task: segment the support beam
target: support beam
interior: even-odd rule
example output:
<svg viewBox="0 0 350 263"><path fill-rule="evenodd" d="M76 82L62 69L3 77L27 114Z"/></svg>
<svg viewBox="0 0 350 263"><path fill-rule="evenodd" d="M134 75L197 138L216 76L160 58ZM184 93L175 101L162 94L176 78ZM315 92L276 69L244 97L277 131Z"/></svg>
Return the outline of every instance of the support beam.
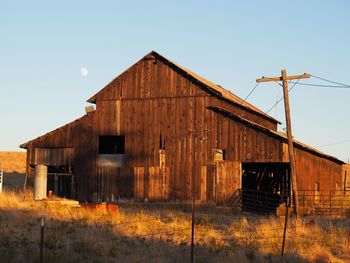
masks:
<svg viewBox="0 0 350 263"><path fill-rule="evenodd" d="M257 81L255 82L264 82L279 81L283 81L282 77L263 77L255 80ZM309 74L303 73L305 74L294 76L285 76L285 80L290 81L288 80L302 79L309 78L312 76Z"/></svg>

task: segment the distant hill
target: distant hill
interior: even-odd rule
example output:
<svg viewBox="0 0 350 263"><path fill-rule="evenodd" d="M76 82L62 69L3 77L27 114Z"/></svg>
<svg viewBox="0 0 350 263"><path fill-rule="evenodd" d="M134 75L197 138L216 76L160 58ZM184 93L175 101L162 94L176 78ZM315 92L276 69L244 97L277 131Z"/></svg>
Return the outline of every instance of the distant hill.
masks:
<svg viewBox="0 0 350 263"><path fill-rule="evenodd" d="M26 152L0 152L0 170L2 165L3 168L5 173L25 173L26 171Z"/></svg>

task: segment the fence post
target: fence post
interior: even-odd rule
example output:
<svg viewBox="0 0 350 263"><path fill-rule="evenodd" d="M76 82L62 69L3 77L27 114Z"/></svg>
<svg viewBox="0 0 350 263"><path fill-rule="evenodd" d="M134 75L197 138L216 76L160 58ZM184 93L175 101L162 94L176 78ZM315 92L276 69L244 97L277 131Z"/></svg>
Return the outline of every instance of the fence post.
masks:
<svg viewBox="0 0 350 263"><path fill-rule="evenodd" d="M2 192L3 180L3 167L1 163L0 166L1 167L0 170L0 192Z"/></svg>
<svg viewBox="0 0 350 263"><path fill-rule="evenodd" d="M283 239L282 243L282 247L281 256L285 255L284 254L285 241L286 237L286 231L287 227L288 215L289 199L289 197L287 197L286 204L285 222L284 227Z"/></svg>
<svg viewBox="0 0 350 263"><path fill-rule="evenodd" d="M41 216L40 225L41 234L40 235L40 263L43 263L43 250L44 234L44 218L45 217Z"/></svg>
<svg viewBox="0 0 350 263"><path fill-rule="evenodd" d="M195 262L194 261L194 236L195 220L195 197L193 194L192 201L192 220L191 237L191 263Z"/></svg>

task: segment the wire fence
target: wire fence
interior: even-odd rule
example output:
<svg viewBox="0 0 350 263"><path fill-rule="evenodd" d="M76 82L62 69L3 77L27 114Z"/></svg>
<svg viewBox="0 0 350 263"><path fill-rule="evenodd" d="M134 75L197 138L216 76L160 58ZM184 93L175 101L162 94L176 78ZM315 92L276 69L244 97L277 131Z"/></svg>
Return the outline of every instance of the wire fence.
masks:
<svg viewBox="0 0 350 263"><path fill-rule="evenodd" d="M298 190L297 195L299 208L298 208L300 215L305 216L344 216L342 217L350 216L350 190L336 190ZM274 192L261 191L250 189L238 189L227 201L227 205L244 211L248 211L263 214L271 214L284 215L286 199L290 197L290 193L287 191L283 191L283 193L278 192L274 193Z"/></svg>
<svg viewBox="0 0 350 263"><path fill-rule="evenodd" d="M199 208L194 218L194 248L193 261L191 261L191 239L192 231L190 219L191 215L187 205L180 205L176 208L183 212L178 217L168 216L169 206L165 205L155 205L159 210L159 217L155 218L138 219L132 218L128 220L111 222L112 230L97 224L86 227L90 234L77 240L73 239L77 230L71 230L76 226L48 218L36 219L37 225L25 231L16 231L6 227L0 228L0 253L2 245L12 239L19 247L21 243L26 242L24 236L29 236L34 240L33 253L39 258L39 262L52 262L52 253L66 253L60 250L69 249L77 254L81 253L86 254L87 259L96 254L103 258L110 258L120 262L197 262L210 262L209 258L218 257L229 257L231 252L241 248L256 248L268 250L277 255L280 253L284 229L283 221L276 217L244 213L223 215L216 215ZM310 239L309 232L304 231L306 227L318 227L318 221L307 221L301 223L296 220L292 219L288 225L286 233L286 251L293 250L293 243L300 239ZM350 231L350 222L337 219L319 217L324 221L324 234L333 229L344 229L343 242ZM64 248L59 245L63 235L67 235L70 245ZM149 209L149 206L144 206L136 203L135 208L142 209ZM183 218L183 225L173 223Z"/></svg>
<svg viewBox="0 0 350 263"><path fill-rule="evenodd" d="M308 214L313 215L343 216L350 216L350 190L299 190L298 193L299 206L307 211Z"/></svg>

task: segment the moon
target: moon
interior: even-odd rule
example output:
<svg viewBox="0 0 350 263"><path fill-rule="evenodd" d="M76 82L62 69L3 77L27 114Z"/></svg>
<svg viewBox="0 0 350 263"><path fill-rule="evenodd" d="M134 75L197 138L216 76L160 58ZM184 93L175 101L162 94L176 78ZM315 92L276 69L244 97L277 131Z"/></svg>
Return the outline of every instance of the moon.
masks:
<svg viewBox="0 0 350 263"><path fill-rule="evenodd" d="M80 69L80 72L81 76L86 77L88 74L88 69L84 67Z"/></svg>

